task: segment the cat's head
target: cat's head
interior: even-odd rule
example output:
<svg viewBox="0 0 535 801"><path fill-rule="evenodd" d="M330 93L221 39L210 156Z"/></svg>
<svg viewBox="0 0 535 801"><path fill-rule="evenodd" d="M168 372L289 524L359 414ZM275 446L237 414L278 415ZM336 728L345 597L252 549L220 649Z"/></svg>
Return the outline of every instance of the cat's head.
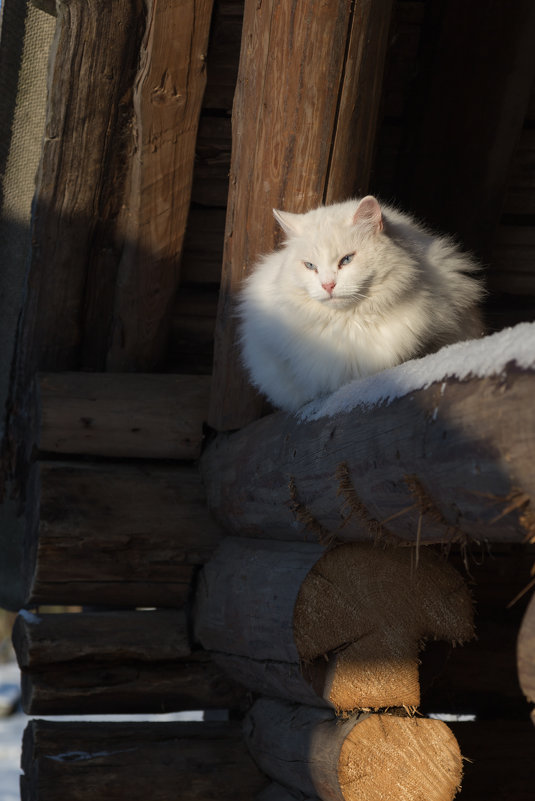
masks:
<svg viewBox="0 0 535 801"><path fill-rule="evenodd" d="M354 305L367 296L376 277L377 265L377 252L383 232L383 217L379 203L374 196L367 196L361 200L350 201L318 208L303 214L274 210L274 216L286 235L285 252L291 263L292 280L312 298L326 305L341 308Z"/></svg>

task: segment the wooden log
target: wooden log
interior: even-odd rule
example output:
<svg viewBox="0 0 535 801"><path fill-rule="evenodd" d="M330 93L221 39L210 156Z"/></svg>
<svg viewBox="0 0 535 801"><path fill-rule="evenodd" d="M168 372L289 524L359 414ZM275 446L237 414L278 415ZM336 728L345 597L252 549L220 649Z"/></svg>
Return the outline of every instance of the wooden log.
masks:
<svg viewBox="0 0 535 801"><path fill-rule="evenodd" d="M535 595L533 595L524 616L518 636L517 649L518 676L521 688L528 701L535 704Z"/></svg>
<svg viewBox="0 0 535 801"><path fill-rule="evenodd" d="M255 801L297 801L317 801L318 796L310 797L304 797L300 792L298 796L294 794L288 789L277 783L273 782L256 797Z"/></svg>
<svg viewBox="0 0 535 801"><path fill-rule="evenodd" d="M175 611L146 611L55 614L39 614L21 613L16 620L13 632L13 641L22 675L22 704L26 714L97 714L151 712L156 713L195 709L237 707L243 698L243 690L228 679L203 651L195 650L190 643L187 614L183 610Z"/></svg>
<svg viewBox="0 0 535 801"><path fill-rule="evenodd" d="M24 734L22 762L21 793L22 801L91 801L98 797L113 801L127 798L131 801L170 801L178 796L185 801L204 801L210 799L221 801L249 801L266 783L266 779L254 765L244 746L239 723L62 723L34 720L29 723Z"/></svg>
<svg viewBox="0 0 535 801"><path fill-rule="evenodd" d="M35 468L31 506L33 510L27 533L25 574L27 578L27 605L48 604L79 604L84 605L181 607L189 596L196 567L205 562L221 539L220 530L207 511L198 473L193 467L63 462L40 462Z"/></svg>
<svg viewBox="0 0 535 801"><path fill-rule="evenodd" d="M333 538L342 541L398 538L405 541L444 542L467 539L501 542L524 542L535 533L532 508L535 501L535 478L532 467L532 444L535 438L534 418L531 412L535 375L531 370L519 370L512 361L497 375L460 381L446 378L414 391L396 389L411 367L405 364L372 378L387 398L392 391L394 400L304 421L282 413L273 414L237 433L221 435L207 448L201 463L210 509L225 528L236 534L282 539ZM440 353L426 358L430 369Z"/></svg>
<svg viewBox="0 0 535 801"><path fill-rule="evenodd" d="M55 38L51 51L47 116L41 162L37 177L32 224L33 248L29 270L26 307L24 311L19 359L22 385L36 368L47 370L77 369L84 334L83 327L85 296L89 266L104 262L102 268L108 276L115 275L116 266L110 257L114 244L108 223L120 210L124 178L123 136L132 114L131 92L144 26L144 5L142 0L121 0L111 5L104 0L87 3L80 0L58 0ZM102 297L98 331L105 328L107 305ZM94 327L87 335L97 336Z"/></svg>
<svg viewBox="0 0 535 801"><path fill-rule="evenodd" d="M135 114L132 135L133 148L127 194L119 225L125 242L119 266L114 302L114 320L112 340L107 359L107 370L153 370L164 363L173 303L179 280L179 265L190 202L197 127L206 80L206 58L213 0L151 0L147 5L147 23L134 90L133 102ZM87 348L91 349L93 325L101 313L100 288L108 283L106 275L93 274L89 294L93 302L89 306L86 320Z"/></svg>
<svg viewBox="0 0 535 801"><path fill-rule="evenodd" d="M79 373L40 374L38 381L38 403L40 418L38 448L45 452L113 457L196 459L200 454L203 437L203 421L206 417L210 380L208 376L167 375L162 374Z"/></svg>
<svg viewBox="0 0 535 801"><path fill-rule="evenodd" d="M312 797L318 796L325 801L397 801L401 798L413 801L424 798L428 801L451 801L459 788L462 772L462 760L456 738L442 721L381 714L363 715L340 721L328 710L296 706L273 700L261 699L254 704L245 722L245 738L251 754L263 771L281 784Z"/></svg>
<svg viewBox="0 0 535 801"><path fill-rule="evenodd" d="M346 544L322 554L318 545L227 538L202 571L196 595L195 624L196 636L219 664L243 684L261 693L317 705L326 703L339 711L402 706L415 707L419 705L418 652L424 638L463 642L473 636L471 599L461 576L431 550L422 548L417 565L412 550L401 548L384 549L364 544Z"/></svg>
<svg viewBox="0 0 535 801"><path fill-rule="evenodd" d="M233 112L233 146L219 311L215 339L214 376L209 421L216 430L238 428L260 415L262 404L248 383L237 358L233 301L239 284L259 255L272 249L275 243L274 207L299 212L320 204L327 198L331 201L365 190L369 175L388 32L392 0L373 3L363 0L353 5L329 0L318 7L316 3L272 0L262 3L246 2L239 73Z"/></svg>

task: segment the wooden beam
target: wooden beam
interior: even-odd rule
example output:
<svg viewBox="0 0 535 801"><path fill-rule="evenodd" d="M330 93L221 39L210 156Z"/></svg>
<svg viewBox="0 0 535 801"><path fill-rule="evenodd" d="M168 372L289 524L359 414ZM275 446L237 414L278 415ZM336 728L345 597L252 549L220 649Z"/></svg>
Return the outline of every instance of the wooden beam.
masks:
<svg viewBox="0 0 535 801"><path fill-rule="evenodd" d="M145 611L51 614L19 614L13 632L13 641L22 675L22 703L26 714L100 714L153 712L157 713L194 709L237 707L243 698L243 691L216 666L205 652L193 649L190 641L187 616L184 610L176 611Z"/></svg>
<svg viewBox="0 0 535 801"><path fill-rule="evenodd" d="M304 795L339 801L393 801L401 797L410 801L425 798L429 801L451 801L459 788L462 772L462 760L456 738L442 721L380 714L356 716L340 721L331 712L310 707L300 707L275 700L261 699L254 704L245 722L245 735L248 748L261 769L274 780Z"/></svg>
<svg viewBox="0 0 535 801"><path fill-rule="evenodd" d="M316 705L328 704L343 714L358 709L419 706L418 653L425 639L462 643L473 636L472 601L462 577L442 559L428 549L421 549L417 565L410 548L378 548L365 544L347 544L323 553L320 545L227 538L202 571L196 594L195 629L197 638L227 672L255 692Z"/></svg>
<svg viewBox="0 0 535 801"><path fill-rule="evenodd" d="M24 572L27 577L27 605L48 604L79 604L84 605L181 607L189 596L196 566L205 562L221 539L220 531L205 506L204 492L196 469L177 466L167 467L130 464L92 464L88 462L43 462L35 466L30 498L33 514L28 525Z"/></svg>
<svg viewBox="0 0 535 801"><path fill-rule="evenodd" d="M213 0L151 0L147 4L146 34L141 48L139 70L134 86L133 104L135 113L132 134L132 151L126 199L118 225L124 238L115 291L112 340L107 357L107 370L153 370L164 364L173 304L179 280L179 265L190 202L197 129L206 80L206 58ZM86 350L91 354L94 328L100 320L101 308L100 289L109 283L105 271L101 270L91 276L86 324Z"/></svg>
<svg viewBox="0 0 535 801"><path fill-rule="evenodd" d="M195 459L200 455L203 436L202 426L207 413L210 377L159 374L78 373L41 374L38 378L38 407L40 419L37 447L45 452L112 457Z"/></svg>
<svg viewBox="0 0 535 801"><path fill-rule="evenodd" d="M239 433L220 435L204 453L202 467L210 509L226 530L250 536L292 540L329 537L342 541L364 541L394 537L402 541L449 542L459 539L504 542L524 542L534 535L535 480L532 467L532 450L535 439L535 422L532 412L535 372L518 369L511 361L499 376L440 381L385 403L306 421L279 412L256 422Z"/></svg>
<svg viewBox="0 0 535 801"><path fill-rule="evenodd" d="M212 797L222 801L248 801L265 786L266 780L246 752L239 723L119 723L55 722L34 720L29 723L24 734L22 762L21 793L22 801L91 801L97 797L118 801L127 798L131 801L170 801L179 795L182 801L203 801Z"/></svg>
<svg viewBox="0 0 535 801"><path fill-rule="evenodd" d="M256 258L274 247L276 240L272 212L274 207L297 212L365 190L369 176L391 10L392 0L360 0L353 4L329 0L319 6L311 1L282 3L275 0L259 4L248 0L245 5L240 66L233 112L233 146L219 311L215 337L214 375L209 420L213 427L221 431L240 427L259 416L263 405L248 383L236 353L234 299L242 278L249 272Z"/></svg>
<svg viewBox="0 0 535 801"><path fill-rule="evenodd" d="M119 210L124 172L121 140L131 115L131 91L144 25L144 3L140 0L121 0L112 4L99 0L89 4L80 0L58 1L55 39L51 51L47 116L40 168L37 177L32 226L33 251L30 264L26 307L24 311L22 347L19 356L23 377L32 375L36 368L48 370L76 369L83 339L83 314L89 262L103 259L109 276L116 275L109 257L113 247L108 221ZM107 308L103 296L98 330L104 328Z"/></svg>

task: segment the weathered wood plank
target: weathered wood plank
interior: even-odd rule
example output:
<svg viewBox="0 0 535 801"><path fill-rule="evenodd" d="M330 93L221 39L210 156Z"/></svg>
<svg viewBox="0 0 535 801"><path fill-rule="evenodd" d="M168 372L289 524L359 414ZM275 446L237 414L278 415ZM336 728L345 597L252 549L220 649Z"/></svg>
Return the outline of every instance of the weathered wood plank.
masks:
<svg viewBox="0 0 535 801"><path fill-rule="evenodd" d="M77 373L41 374L38 378L38 403L40 419L38 448L46 452L113 457L195 459L200 455L203 433L202 426L207 414L210 380L209 376L189 376L185 375L89 373Z"/></svg>
<svg viewBox="0 0 535 801"><path fill-rule="evenodd" d="M22 675L22 703L26 714L155 713L195 709L236 707L243 697L243 691L216 666L205 652L194 650L190 642L187 617L185 611L143 611L58 614L19 614L13 630L13 641Z"/></svg>
<svg viewBox="0 0 535 801"><path fill-rule="evenodd" d="M378 58L372 69L380 83L383 67L382 61L391 9L391 0L381 0L381 6L362 0L354 6L333 1L322 3L272 1L265 3L246 2L239 75L233 111L233 147L219 311L215 337L214 376L209 422L216 430L238 428L258 416L263 405L248 383L237 358L233 301L239 284L259 255L272 249L276 241L272 214L273 207L299 212L321 203L326 197L333 198L355 190L347 184L354 179L353 165L358 165L364 187L370 166L368 160L376 124L377 103L376 80L369 81L371 54ZM355 125L361 135L355 138ZM361 57L368 52L370 60Z"/></svg>
<svg viewBox="0 0 535 801"><path fill-rule="evenodd" d="M204 563L221 539L220 530L208 513L198 472L194 468L143 466L132 464L99 464L68 462L42 462L35 469L33 500L34 516L28 530L25 572L28 578L28 605L65 603L87 605L181 607L188 597L196 565Z"/></svg>
<svg viewBox="0 0 535 801"><path fill-rule="evenodd" d="M260 693L319 706L325 703L344 713L357 709L419 706L418 650L426 639L461 643L473 637L472 605L469 592L461 576L434 552L422 548L417 565L409 548L378 548L365 544L346 544L322 554L322 546L305 543L284 543L261 540L227 538L201 572L196 595L195 632L202 645L213 653L214 660L243 684Z"/></svg>
<svg viewBox="0 0 535 801"><path fill-rule="evenodd" d="M179 796L183 801L249 801L266 784L266 780L245 750L239 723L161 723L149 725L145 723L61 723L34 720L30 722L24 734L22 763L21 792L22 801L91 801L97 797L118 801L127 798L131 801L171 801Z"/></svg>
<svg viewBox="0 0 535 801"><path fill-rule="evenodd" d="M533 471L532 444L535 438L535 414L532 400L535 384L535 373L519 370L511 362L499 376L438 382L385 404L304 422L279 412L252 424L241 432L219 436L207 449L201 461L210 509L225 528L237 534L280 539L303 539L330 536L342 541L396 537L404 541L447 542L465 538L485 541L522 542L534 535L535 475Z"/></svg>
<svg viewBox="0 0 535 801"><path fill-rule="evenodd" d="M213 0L152 0L147 5L147 23L133 99L135 114L132 135L133 144L127 195L119 223L125 242L120 261L114 301L114 320L111 345L107 356L107 370L154 370L164 362L172 306L179 279L179 264L190 201L197 127L206 80L206 58ZM89 293L91 300L86 319L86 348L91 351L93 327L101 312L99 286L107 281L105 275L95 275Z"/></svg>
<svg viewBox="0 0 535 801"><path fill-rule="evenodd" d="M91 3L60 0L57 4L57 23L48 80L49 88L47 117L41 162L37 178L32 228L33 247L23 328L23 347L19 358L24 373L32 374L36 367L47 370L77 368L83 335L83 310L89 261L105 258L107 270L113 270L110 261L94 242L100 239L110 246L109 231L98 220L118 212L124 171L122 164L122 136L132 114L131 91L144 24L144 4L139 0L121 0L113 4L100 0ZM101 307L101 324L106 311Z"/></svg>
<svg viewBox="0 0 535 801"><path fill-rule="evenodd" d="M354 716L342 721L338 720L327 710L296 706L273 700L260 699L254 705L245 721L245 734L248 747L260 768L274 780L307 796L318 796L326 801L397 801L402 798L412 801L424 798L435 801L451 801L459 788L462 772L462 760L456 738L442 721L380 714Z"/></svg>

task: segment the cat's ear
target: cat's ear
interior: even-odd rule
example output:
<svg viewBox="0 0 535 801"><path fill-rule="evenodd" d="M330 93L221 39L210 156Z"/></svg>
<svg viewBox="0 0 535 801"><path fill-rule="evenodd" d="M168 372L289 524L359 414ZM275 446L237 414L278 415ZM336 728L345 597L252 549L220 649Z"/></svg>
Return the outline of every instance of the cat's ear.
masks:
<svg viewBox="0 0 535 801"><path fill-rule="evenodd" d="M375 197L368 195L361 200L357 207L352 220L353 224L365 225L370 231L377 232L383 230L383 222L381 210L379 203Z"/></svg>
<svg viewBox="0 0 535 801"><path fill-rule="evenodd" d="M302 215L273 209L273 215L285 233L290 236L295 235L300 235L302 231L301 219Z"/></svg>

